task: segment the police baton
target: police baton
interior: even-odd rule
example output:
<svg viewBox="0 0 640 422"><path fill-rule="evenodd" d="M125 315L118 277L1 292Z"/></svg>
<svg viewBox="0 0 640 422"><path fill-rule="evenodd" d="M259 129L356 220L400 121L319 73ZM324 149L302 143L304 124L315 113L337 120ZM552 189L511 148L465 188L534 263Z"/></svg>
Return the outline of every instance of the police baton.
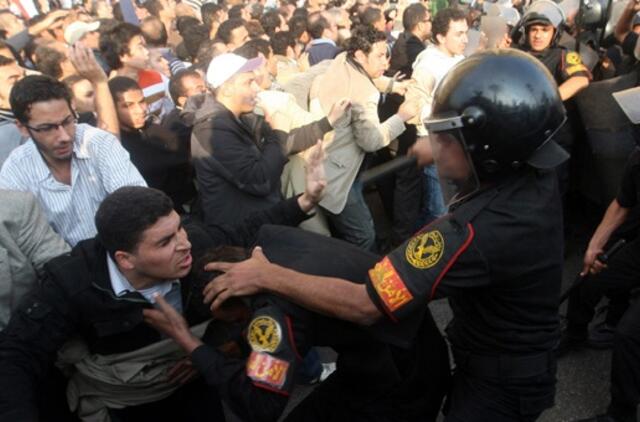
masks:
<svg viewBox="0 0 640 422"><path fill-rule="evenodd" d="M415 166L417 162L416 156L401 156L375 167L366 170L359 175L358 181L365 185L376 181L400 170L411 166Z"/></svg>
<svg viewBox="0 0 640 422"><path fill-rule="evenodd" d="M606 265L613 255L615 255L626 243L626 239L621 239L616 242L606 251L602 253L597 256L597 260ZM569 288L561 295L559 305L566 301L569 296L572 292L582 281L582 280L588 276L588 274L583 275L578 274Z"/></svg>

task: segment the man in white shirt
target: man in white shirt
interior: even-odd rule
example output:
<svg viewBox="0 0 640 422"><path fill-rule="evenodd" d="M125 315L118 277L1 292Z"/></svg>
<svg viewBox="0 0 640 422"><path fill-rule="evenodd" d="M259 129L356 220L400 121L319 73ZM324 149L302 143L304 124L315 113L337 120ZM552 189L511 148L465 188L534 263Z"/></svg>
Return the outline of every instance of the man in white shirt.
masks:
<svg viewBox="0 0 640 422"><path fill-rule="evenodd" d="M19 129L29 140L11 153L0 170L0 187L4 189L31 192L37 197L51 226L72 246L84 239L92 237L96 234L94 215L99 205L106 196L120 187L129 185L146 186L145 181L130 160L127 152L112 134L85 124L77 124L77 115L71 105L70 93L64 84L46 76L28 76L17 83L11 93L10 103Z"/></svg>
<svg viewBox="0 0 640 422"><path fill-rule="evenodd" d="M468 30L465 13L459 9L447 8L438 12L432 23L432 33L435 44L430 45L415 58L412 77L415 83L410 84L406 95L406 99L417 99L420 105L420 121L416 122L418 135L423 137L428 134L421 122L431 115L431 105L435 89L451 68L464 58L463 54L468 42L467 34ZM431 164L424 168L424 207L421 218L421 224L426 224L444 214L446 210L441 188L439 184L435 166ZM428 141L417 141L417 148L424 146L428 147Z"/></svg>

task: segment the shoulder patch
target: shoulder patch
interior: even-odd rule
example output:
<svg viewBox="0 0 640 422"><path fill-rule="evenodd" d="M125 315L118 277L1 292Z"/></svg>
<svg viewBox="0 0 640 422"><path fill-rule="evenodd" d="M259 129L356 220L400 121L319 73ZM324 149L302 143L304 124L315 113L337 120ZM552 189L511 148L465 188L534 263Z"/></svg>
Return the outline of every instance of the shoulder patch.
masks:
<svg viewBox="0 0 640 422"><path fill-rule="evenodd" d="M575 52L568 52L566 55L566 63L569 65L580 65L582 62L579 53Z"/></svg>
<svg viewBox="0 0 640 422"><path fill-rule="evenodd" d="M289 369L289 364L287 361L276 358L266 353L253 351L248 360L246 366L246 373L249 378L256 382L263 383L268 386L279 390L283 387L287 378L287 373Z"/></svg>
<svg viewBox="0 0 640 422"><path fill-rule="evenodd" d="M414 267L420 269L427 269L436 265L442 257L444 250L444 239L440 231L436 230L426 232L422 233L412 238L407 245L405 252L406 260Z"/></svg>
<svg viewBox="0 0 640 422"><path fill-rule="evenodd" d="M369 271L369 276L373 285L379 296L389 311L392 313L412 300L413 296L408 289L398 274L389 258L385 257L383 260L376 264L374 268Z"/></svg>
<svg viewBox="0 0 640 422"><path fill-rule="evenodd" d="M261 352L268 352L272 353L276 351L282 340L282 330L280 324L273 318L269 316L260 316L253 319L249 325L247 337L248 337L248 341L254 351Z"/></svg>
<svg viewBox="0 0 640 422"><path fill-rule="evenodd" d="M574 73L581 72L587 72L587 68L583 65L579 64L581 65L575 65L569 66L566 70L567 74L569 75L573 75Z"/></svg>

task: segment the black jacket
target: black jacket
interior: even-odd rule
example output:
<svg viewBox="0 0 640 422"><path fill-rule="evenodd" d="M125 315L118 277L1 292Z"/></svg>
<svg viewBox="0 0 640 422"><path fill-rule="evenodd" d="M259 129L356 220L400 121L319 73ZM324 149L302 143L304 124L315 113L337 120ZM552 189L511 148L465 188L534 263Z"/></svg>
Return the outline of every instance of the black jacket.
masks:
<svg viewBox="0 0 640 422"><path fill-rule="evenodd" d="M199 111L193 128L191 144L192 159L196 174L204 219L207 224L227 224L235 222L254 211L265 209L281 200L280 179L283 168L287 161L287 155L304 150L315 144L331 128L327 118L293 130L290 134L272 130L263 117L252 113L245 114L238 119L226 107L214 100L211 96L207 96Z"/></svg>
<svg viewBox="0 0 640 422"><path fill-rule="evenodd" d="M78 336L86 342L91 353L108 354L128 352L161 340L158 332L143 322L142 310L153 306L137 291L117 298L112 289L108 271L106 250L95 238L80 242L70 253L54 259L45 266L45 276L40 286L27 296L13 315L7 327L0 335L0 421L12 422L37 420L35 391L40 379L45 375L59 348L72 337ZM261 224L282 222L296 226L307 217L299 208L294 197L264 212L247 219L242 226L205 228L192 222L185 225L192 243L192 252L195 258L204 249L221 245L251 246ZM191 325L201 322L210 317L192 297L188 278L181 280L184 315Z"/></svg>
<svg viewBox="0 0 640 422"><path fill-rule="evenodd" d="M416 58L426 47L424 43L414 35L409 32L404 32L400 34L391 51L390 64L388 71L386 72L387 76L392 76L399 71L406 75L407 79L411 77L413 69L412 66Z"/></svg>

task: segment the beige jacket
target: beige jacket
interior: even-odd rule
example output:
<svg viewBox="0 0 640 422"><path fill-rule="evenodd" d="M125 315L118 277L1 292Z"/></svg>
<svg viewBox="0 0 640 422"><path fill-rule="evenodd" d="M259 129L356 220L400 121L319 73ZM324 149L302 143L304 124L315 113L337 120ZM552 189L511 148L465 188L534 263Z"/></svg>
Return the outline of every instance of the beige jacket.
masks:
<svg viewBox="0 0 640 422"><path fill-rule="evenodd" d="M327 158L325 165L326 178L328 183L324 197L320 203L322 207L335 214L341 213L345 206L348 193L353 184L366 152L372 152L384 147L405 130L404 122L396 114L381 124L378 117L378 103L380 99L380 93L369 77L348 63L346 53L341 53L331 63L326 72L315 79L312 85L310 111L315 114L327 115L333 104L341 98L348 98L352 101L351 116L337 124L335 130L325 135L324 141Z"/></svg>

